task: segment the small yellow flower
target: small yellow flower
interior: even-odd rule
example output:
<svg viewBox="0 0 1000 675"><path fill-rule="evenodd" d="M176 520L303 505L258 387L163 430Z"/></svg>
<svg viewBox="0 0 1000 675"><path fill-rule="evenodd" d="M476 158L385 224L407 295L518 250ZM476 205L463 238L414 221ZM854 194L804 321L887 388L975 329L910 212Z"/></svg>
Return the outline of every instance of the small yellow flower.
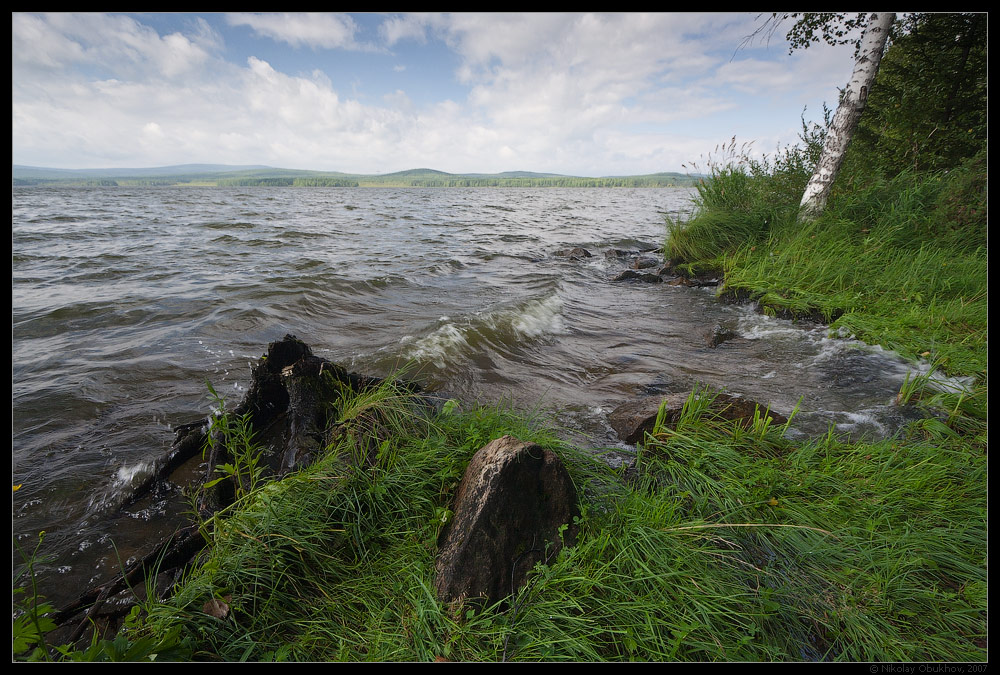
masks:
<svg viewBox="0 0 1000 675"><path fill-rule="evenodd" d="M768 504L771 506L777 506L779 502L776 498L772 497L769 501Z"/></svg>

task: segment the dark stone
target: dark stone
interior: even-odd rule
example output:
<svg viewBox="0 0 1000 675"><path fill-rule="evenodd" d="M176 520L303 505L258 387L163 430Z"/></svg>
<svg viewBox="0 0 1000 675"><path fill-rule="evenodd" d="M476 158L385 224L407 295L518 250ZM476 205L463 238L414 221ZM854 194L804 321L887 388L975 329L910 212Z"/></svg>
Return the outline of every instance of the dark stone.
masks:
<svg viewBox="0 0 1000 675"><path fill-rule="evenodd" d="M313 354L308 345L292 335L286 335L283 339L269 344L267 352L252 370L250 385L241 403L230 413L237 417L248 414L258 441L270 446L274 452L268 462L272 471L280 475L309 465L326 443L325 434L330 405L338 400L341 390L360 392L377 387L382 383L382 379L356 374ZM217 483L202 493L200 507L206 515L233 502L236 486L230 478ZM208 454L206 482L218 477L214 467L232 462L221 439L215 439ZM205 441L205 428L184 438L188 446L203 445ZM400 383L401 387L412 392L420 389L415 384Z"/></svg>
<svg viewBox="0 0 1000 675"><path fill-rule="evenodd" d="M554 255L564 257L568 257L576 259L592 257L592 254L587 250L581 247L576 247L569 249L562 249L555 252Z"/></svg>
<svg viewBox="0 0 1000 675"><path fill-rule="evenodd" d="M632 269L646 269L656 267L660 261L655 258L649 257L637 257L632 264Z"/></svg>
<svg viewBox="0 0 1000 675"><path fill-rule="evenodd" d="M739 334L734 330L717 323L711 330L705 332L703 335L709 347L714 348L723 343L739 337Z"/></svg>
<svg viewBox="0 0 1000 675"><path fill-rule="evenodd" d="M634 280L649 283L659 283L664 280L656 274L648 273L641 273L634 270L625 270L613 279L612 281L617 281Z"/></svg>
<svg viewBox="0 0 1000 675"><path fill-rule="evenodd" d="M676 273L675 268L678 263L672 259L667 259L661 269L661 273L674 275Z"/></svg>
<svg viewBox="0 0 1000 675"><path fill-rule="evenodd" d="M523 442L511 436L504 436L490 442L474 455L456 492L452 518L440 535L435 581L437 596L447 602L484 597L488 602L498 601L509 596L524 584L528 573L536 563L552 557L564 544L574 546L577 528L573 521L578 509L575 488L564 465L554 453L536 444ZM567 525L561 541L559 531L563 525Z"/></svg>
<svg viewBox="0 0 1000 675"><path fill-rule="evenodd" d="M605 257L611 259L617 259L626 258L630 256L634 255L638 252L623 249L613 248L605 251Z"/></svg>
<svg viewBox="0 0 1000 675"><path fill-rule="evenodd" d="M649 397L623 404L610 413L609 422L622 441L631 444L642 443L647 432L652 432L662 402L665 406L664 422L668 426L675 425L690 394L686 392L659 397ZM755 410L759 407L763 416L765 407L749 399L722 393L717 393L709 412L714 416L722 419L739 421L745 426L749 426L753 419ZM785 424L788 419L772 410L766 414L772 419L772 424Z"/></svg>

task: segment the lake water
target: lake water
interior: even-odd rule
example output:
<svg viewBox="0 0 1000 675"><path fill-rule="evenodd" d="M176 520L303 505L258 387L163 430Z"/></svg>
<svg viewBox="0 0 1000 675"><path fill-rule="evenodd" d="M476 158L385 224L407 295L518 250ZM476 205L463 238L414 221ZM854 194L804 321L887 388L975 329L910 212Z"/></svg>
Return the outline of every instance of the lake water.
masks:
<svg viewBox="0 0 1000 675"><path fill-rule="evenodd" d="M58 606L109 574L117 562L142 554L181 523L184 504L176 498L121 512L111 507L114 497L143 476L172 442L171 426L204 417L210 409L206 379L235 406L248 383L251 366L271 342L291 333L308 343L316 354L365 374L385 375L410 362L414 379L466 402L498 402L551 411L561 425L589 446L619 446L606 420L612 408L639 395L680 390L701 382L751 397L787 414L801 401L794 434L820 434L833 424L842 433L890 434L901 419L892 402L909 367L893 355L848 339L831 339L823 327L800 326L715 300L714 289L611 281L628 263L605 255L606 250L663 246L665 215L683 219L692 209L690 189L22 188L12 189L12 463L14 536L31 548L39 531L46 530L43 593ZM703 335L719 324L739 336L712 349ZM577 259L554 254L581 245L594 257Z"/></svg>

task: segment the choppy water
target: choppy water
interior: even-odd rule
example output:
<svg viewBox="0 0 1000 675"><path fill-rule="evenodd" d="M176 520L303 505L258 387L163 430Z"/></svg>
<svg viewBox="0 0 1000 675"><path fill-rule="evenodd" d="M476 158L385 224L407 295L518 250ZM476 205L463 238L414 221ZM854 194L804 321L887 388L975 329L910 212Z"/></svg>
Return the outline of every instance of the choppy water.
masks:
<svg viewBox="0 0 1000 675"><path fill-rule="evenodd" d="M625 265L602 255L606 249L662 245L665 213L677 218L691 211L691 191L678 189L562 189L14 188L12 230L12 466L14 535L28 547L41 529L46 531L45 595L58 604L107 574L116 561L138 555L177 525L178 500L158 502L119 516L107 513L114 494L141 476L172 441L170 426L203 417L210 409L205 381L237 403L249 378L250 366L271 342L290 332L307 342L317 354L366 374L387 375L407 361L416 365L416 379L467 401L498 402L557 411L559 421L597 445L615 445L606 413L635 395L676 390L700 382L743 393L787 414L802 398L797 433L822 433L833 423L843 432L889 434L900 419L891 403L908 368L896 357L845 339L830 339L823 328L806 328L715 301L714 290L610 281ZM717 323L736 330L740 337L711 349L702 334ZM552 255L561 248L587 247L595 256L580 261Z"/></svg>

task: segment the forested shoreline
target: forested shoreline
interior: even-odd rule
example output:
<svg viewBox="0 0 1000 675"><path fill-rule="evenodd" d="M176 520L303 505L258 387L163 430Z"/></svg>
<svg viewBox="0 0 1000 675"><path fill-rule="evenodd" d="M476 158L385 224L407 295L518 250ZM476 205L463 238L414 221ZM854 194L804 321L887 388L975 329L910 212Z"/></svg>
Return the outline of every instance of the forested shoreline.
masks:
<svg viewBox="0 0 1000 675"><path fill-rule="evenodd" d="M540 187L585 188L646 188L691 187L704 177L673 173L631 176L595 177L562 176L513 172L509 174L452 174L430 170L416 170L379 175L343 174L330 175L319 172L284 170L256 170L244 172L222 172L169 174L153 177L114 173L114 170L67 172L80 175L55 175L52 170L15 167L13 181L15 187L43 186L82 187L152 187L175 186L261 187L417 187L426 188L493 187L533 188Z"/></svg>

